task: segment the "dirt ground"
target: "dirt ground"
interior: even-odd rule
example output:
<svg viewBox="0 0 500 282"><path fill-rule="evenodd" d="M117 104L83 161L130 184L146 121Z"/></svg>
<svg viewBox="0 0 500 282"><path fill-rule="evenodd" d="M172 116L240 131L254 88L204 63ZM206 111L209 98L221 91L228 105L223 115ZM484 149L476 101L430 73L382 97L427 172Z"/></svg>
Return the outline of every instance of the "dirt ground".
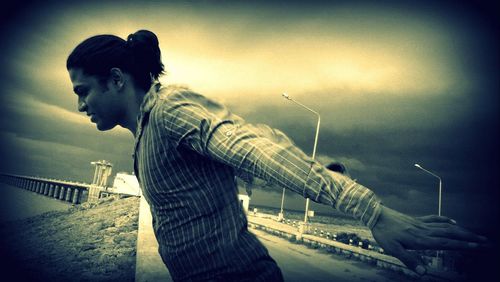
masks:
<svg viewBox="0 0 500 282"><path fill-rule="evenodd" d="M72 207L66 210L49 212L24 219L13 220L0 223L0 252L1 258L0 269L2 276L2 281L134 281L135 275L136 243L137 239L139 204L140 199L136 197L122 198L110 197L93 204L87 203ZM497 256L494 252L489 258L495 258L488 260L478 260L482 264L487 263L482 267L473 267L469 277L474 277L473 281L498 281L496 280L474 278L497 276L496 269Z"/></svg>
<svg viewBox="0 0 500 282"><path fill-rule="evenodd" d="M3 277L10 277L17 281L133 281L135 274L135 258L138 223L139 198L133 197L120 199L116 197L108 197L94 204L87 203L73 207L66 211L49 212L30 218L2 223L0 229L2 262L1 267Z"/></svg>

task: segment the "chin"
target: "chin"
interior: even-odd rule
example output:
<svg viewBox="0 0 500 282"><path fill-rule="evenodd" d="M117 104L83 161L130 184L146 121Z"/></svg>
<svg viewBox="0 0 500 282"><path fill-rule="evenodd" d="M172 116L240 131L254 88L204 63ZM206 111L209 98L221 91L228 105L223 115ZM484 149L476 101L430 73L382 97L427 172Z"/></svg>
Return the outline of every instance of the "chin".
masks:
<svg viewBox="0 0 500 282"><path fill-rule="evenodd" d="M99 131L107 131L112 129L117 125L104 124L100 123L96 123L96 126Z"/></svg>

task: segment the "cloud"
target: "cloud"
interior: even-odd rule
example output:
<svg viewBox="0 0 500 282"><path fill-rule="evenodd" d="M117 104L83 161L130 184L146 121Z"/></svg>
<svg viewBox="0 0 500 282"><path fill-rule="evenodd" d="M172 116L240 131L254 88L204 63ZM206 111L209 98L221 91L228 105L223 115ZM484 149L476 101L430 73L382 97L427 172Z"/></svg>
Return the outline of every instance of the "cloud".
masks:
<svg viewBox="0 0 500 282"><path fill-rule="evenodd" d="M96 147L92 146L82 147L81 144L73 145L61 143L60 139L56 141L44 141L39 138L33 139L27 137L19 136L13 133L6 133L4 132L0 134L1 145L0 158L3 160L0 166L0 172L7 172L16 174L33 175L38 175L47 177L90 182L89 178L93 170L90 165L91 161L103 159L110 161L114 164L114 171L121 171L132 172L132 162L130 145L126 143L122 144L114 142L113 138L108 138L106 142L101 143L102 147L98 146ZM115 149L111 149L114 145Z"/></svg>
<svg viewBox="0 0 500 282"><path fill-rule="evenodd" d="M51 132L47 136L55 132L65 131L62 129L77 128L80 130L87 130L91 129L96 133L94 125L90 123L89 118L82 113L77 113L55 105L44 102L40 98L25 92L21 89L10 89L5 92L2 100L6 107L5 111L0 114L4 123L13 117L24 119L30 122L18 124L19 123L12 124L14 129L18 125L22 125L20 128L26 127L35 128L39 126L51 125ZM131 136L124 128L118 128L110 133L119 137ZM38 133L43 134L43 130L34 130L33 133ZM41 120L46 120L47 124L36 122Z"/></svg>
<svg viewBox="0 0 500 282"><path fill-rule="evenodd" d="M124 3L119 10L112 3L48 4L28 6L7 25L1 25L8 39L2 42L1 103L4 107L0 114L1 157L21 162L2 165L10 171L66 176L86 180L89 161L104 158L114 163L117 170L131 171L133 138L127 130L119 129L103 133L97 131L84 115L76 113L76 98L71 92L71 84L65 69L66 56L83 39L96 34L109 33L125 37L136 30L146 28L157 32L169 75L163 78L166 83L185 83L194 90L223 102L233 111L253 123L264 123L285 131L308 155L312 152L316 120L309 112L281 97L282 92L320 112L322 120L317 155L324 161L338 160L346 163L352 176L375 191L390 204L420 213L435 193L435 181L412 166L416 161L444 176L450 208L466 210L473 214L462 194L476 193L488 205L497 205L497 197L488 197L498 185L498 107L498 37L488 20L472 4L466 12L459 7L415 5L381 5L343 3L324 6L312 4L216 4L210 1L205 4L185 3L164 4L156 2ZM269 193L279 198L279 188L276 193Z"/></svg>
<svg viewBox="0 0 500 282"><path fill-rule="evenodd" d="M42 8L30 21L35 28L26 31L20 30L26 37L20 41L25 48L16 50L12 59L16 73L22 73L39 83L48 82L59 89L63 89L61 81L68 81L64 66L66 57L74 46L86 37L100 33L112 33L125 37L141 24L158 32L165 63L170 75L165 81L188 84L197 90L210 95L223 97L240 93L255 97L286 91L300 97L318 89L337 89L353 93L384 91L393 95L404 93L439 93L454 87L464 88L468 80L457 74L456 60L459 52L449 43L462 38L451 38L453 28L420 13L416 10L408 15L394 9L387 10L383 7L358 7L354 11L360 17L353 17L353 11L347 7L310 7L315 13L314 18L294 7L284 11L269 4L258 12L245 6L203 9L195 5L156 4L136 5L131 3L116 11L112 5L100 4L59 5L56 9ZM122 17L129 10L136 15L133 21ZM80 26L87 26L86 31L81 30ZM47 23L48 13L51 20ZM277 18L276 13L283 16Z"/></svg>
<svg viewBox="0 0 500 282"><path fill-rule="evenodd" d="M15 95L11 89L10 93L6 93L4 101L9 109L8 109L11 113L24 116L28 115L32 115L40 117L49 117L58 120L81 125L83 124L88 125L88 118L75 112L72 112L52 104L46 103L37 99L32 95L15 89Z"/></svg>
<svg viewBox="0 0 500 282"><path fill-rule="evenodd" d="M3 161L2 166L2 171L8 171L13 172L17 171L24 172L29 176L33 173L42 174L46 176L54 175L61 178L61 173L65 175L72 167L70 160L75 159L84 159L88 156L96 155L92 150L79 147L57 143L31 139L17 136L12 133L2 133L0 137L2 141L2 148L9 148L0 150ZM69 164L63 173L59 171L61 163ZM21 152L30 152L30 154L24 154Z"/></svg>
<svg viewBox="0 0 500 282"><path fill-rule="evenodd" d="M0 158L8 161L3 164L0 170L13 172L18 171L29 175L34 173L50 177L58 176L62 178L66 177L85 181L89 162L101 159L106 159L112 162L119 171L131 172L133 138L127 130L119 128L103 133L97 131L95 127L86 116L72 112L60 107L39 101L33 96L19 92L13 95L3 97L5 108L0 114L0 143L4 149L0 153Z"/></svg>

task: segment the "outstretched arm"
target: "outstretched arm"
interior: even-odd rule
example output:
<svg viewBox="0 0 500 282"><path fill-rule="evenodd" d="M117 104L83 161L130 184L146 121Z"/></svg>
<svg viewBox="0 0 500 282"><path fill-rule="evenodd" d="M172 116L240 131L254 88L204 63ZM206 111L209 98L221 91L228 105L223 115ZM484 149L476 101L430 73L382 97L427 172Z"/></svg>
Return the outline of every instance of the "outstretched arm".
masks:
<svg viewBox="0 0 500 282"><path fill-rule="evenodd" d="M205 156L230 166L237 172L248 174L298 193L314 201L328 205L361 221L370 228L375 223L379 212L379 201L372 191L343 175L329 171L322 165L309 157L296 146L281 132L264 125L254 125L246 123L240 118L228 112L225 107L198 94L184 91L170 94L162 107L163 123L168 137L174 145L185 148L189 148Z"/></svg>
<svg viewBox="0 0 500 282"><path fill-rule="evenodd" d="M181 92L171 95L163 111L164 128L168 131L172 142L178 146L185 146L199 153L231 166L236 170L247 173L291 190L315 201L329 205L360 220L371 229L375 239L386 252L396 257L411 269L420 274L424 273L425 269L417 257L410 254L407 249L468 249L480 247L484 239L456 225L449 218L432 216L421 218L413 218L383 206L372 191L342 175L328 170L307 156L280 132L264 126L260 127L247 124L240 118L229 113L226 108L197 94L189 92Z"/></svg>

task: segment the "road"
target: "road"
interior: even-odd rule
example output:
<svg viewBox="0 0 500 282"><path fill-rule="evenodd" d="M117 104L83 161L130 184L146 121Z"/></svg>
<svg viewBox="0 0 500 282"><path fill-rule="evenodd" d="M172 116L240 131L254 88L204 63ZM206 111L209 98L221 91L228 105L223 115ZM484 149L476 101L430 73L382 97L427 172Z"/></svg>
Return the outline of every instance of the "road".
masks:
<svg viewBox="0 0 500 282"><path fill-rule="evenodd" d="M401 275L392 271L381 269L363 262L345 258L339 255L329 254L310 248L300 244L294 244L285 239L269 234L262 230L250 229L268 249L271 255L276 261L282 270L285 281L290 282L341 281L407 281L412 279L410 277Z"/></svg>
<svg viewBox="0 0 500 282"><path fill-rule="evenodd" d="M285 239L269 234L261 230L249 229L256 234L261 241L268 249L272 257L275 259L282 270L285 281L290 282L339 281L408 281L409 277L400 275L391 271L378 268L365 263L312 249L300 244L294 244ZM62 210L69 208L71 204L47 197L42 196L19 188L3 184L0 184L0 222L25 218L49 211Z"/></svg>

